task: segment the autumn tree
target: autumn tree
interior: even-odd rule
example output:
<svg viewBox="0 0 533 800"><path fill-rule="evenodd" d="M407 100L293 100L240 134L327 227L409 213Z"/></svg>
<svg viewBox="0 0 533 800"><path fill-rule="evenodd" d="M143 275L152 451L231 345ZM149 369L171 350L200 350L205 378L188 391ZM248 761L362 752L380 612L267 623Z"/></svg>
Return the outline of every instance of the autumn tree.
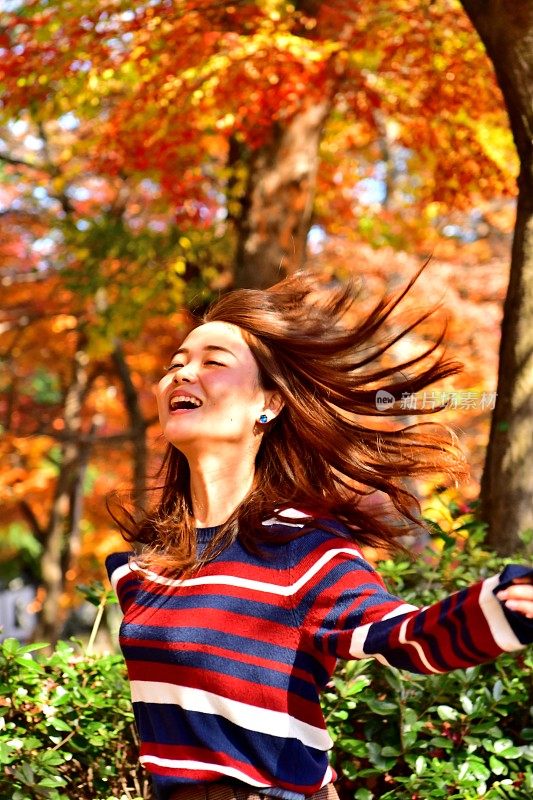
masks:
<svg viewBox="0 0 533 800"><path fill-rule="evenodd" d="M226 6L204 0L179 3L82 2L77 5L33 2L11 20L24 53L10 52L3 71L11 107L18 108L57 98L56 106L98 123L83 144L91 169L106 176L150 176L170 204L178 222L205 228L221 220L235 257L237 281L272 282L283 271L302 265L307 231L313 219L316 172L322 185L330 186L352 215L362 214L357 185L385 170L386 198L375 223L391 241L414 239L454 208L463 208L512 190L512 154L503 109L481 44L457 0L397 0L337 2L240 2ZM335 226L336 218L322 202L316 221Z"/></svg>
<svg viewBox="0 0 533 800"><path fill-rule="evenodd" d="M520 547L519 534L527 529L533 532L533 391L533 110L531 106L531 88L533 80L533 5L527 0L507 4L493 0L487 3L476 0L462 0L462 4L479 34L492 61L505 102L520 163L516 225L512 250L510 279L504 306L499 360L498 399L492 418L490 435L481 487L482 512L489 525L489 543L502 553L512 553Z"/></svg>
<svg viewBox="0 0 533 800"><path fill-rule="evenodd" d="M154 274L154 283L145 282L140 265L152 258L156 241L162 256L174 246L156 233L128 237L122 222L126 200L132 205L139 200L120 183L120 197L109 182L93 188L94 229L84 238L84 226L76 227L86 210L86 186L61 169L61 154L68 145L57 130L36 119L33 130L27 122L6 128L3 139L11 144L11 154L2 156L9 204L2 219L6 234L3 282L3 308L0 341L2 352L2 426L4 431L2 498L4 529L16 531L17 516L25 522L40 550L40 567L36 575L41 587L39 637L54 641L65 615L61 605L65 590L77 576L82 547L83 523L94 518L85 504L89 464L113 464L113 456L102 461L102 449L121 447L127 454L129 442L134 497L143 500L147 468L147 427L156 417L145 412L123 343L140 333L145 319L164 312L169 322L160 324L164 333L183 303L179 276L165 280L166 260L161 274ZM104 409L103 396L110 390L118 391L124 406L117 423ZM96 518L100 527L106 515L101 494ZM121 266L123 273L110 285L109 279ZM22 141L29 137L37 156ZM81 263L86 267L80 280L74 279L82 270ZM156 362L161 367L164 349ZM121 471L125 481L128 470Z"/></svg>
<svg viewBox="0 0 533 800"><path fill-rule="evenodd" d="M96 532L105 530L101 499L106 469L134 481L136 495L143 496L147 453L154 444L149 388L174 342L184 306L200 307L228 285L266 285L304 263L310 226L346 240L428 252L452 213L467 214L474 205L513 193L513 151L503 109L482 45L456 0L357 0L331 3L266 0L225 5L206 0L175 3L102 0L28 0L3 13L0 38L2 211L0 217L6 260L2 278L7 304L0 337L5 360L2 395L8 461L15 471L7 475L9 522L22 517L51 555L45 564L46 616L52 626L70 562L69 542L76 542L81 522L90 522ZM39 468L48 478L37 488L25 472ZM93 467L101 475L94 493L86 487ZM363 192L370 184L380 200L369 204ZM24 440L31 433L37 450L28 453ZM42 397L48 397L46 421L40 417ZM134 466L124 473L124 451ZM80 498L85 497L85 518L80 521Z"/></svg>
<svg viewBox="0 0 533 800"><path fill-rule="evenodd" d="M4 540L11 550L21 533L20 520L24 522L39 550L40 565L34 576L41 585L37 604L41 613L37 635L55 641L65 616L64 593L86 574L95 574L96 556L107 539L118 544L121 537L111 533L104 500L108 490L132 482L134 495L142 499L148 468L147 427L156 421L149 386L160 372L165 356L174 345L180 325L179 314L169 312L153 329L146 325L137 342L142 351L147 336L156 354L136 363L127 342L114 341L112 349L105 351L98 339L92 342L87 338L87 307L58 284L56 276L43 275L40 282L25 283L21 271L5 287L0 339L3 361L1 376L2 471L0 479Z"/></svg>

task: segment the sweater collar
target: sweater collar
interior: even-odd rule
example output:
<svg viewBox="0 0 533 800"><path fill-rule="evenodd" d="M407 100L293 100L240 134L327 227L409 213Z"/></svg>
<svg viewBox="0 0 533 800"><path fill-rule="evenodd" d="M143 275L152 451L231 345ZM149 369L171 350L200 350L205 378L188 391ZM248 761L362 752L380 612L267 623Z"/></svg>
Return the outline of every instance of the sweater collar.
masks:
<svg viewBox="0 0 533 800"><path fill-rule="evenodd" d="M208 544L212 539L221 529L223 525L216 525L218 526L204 527L200 527L196 528L196 535L198 544Z"/></svg>

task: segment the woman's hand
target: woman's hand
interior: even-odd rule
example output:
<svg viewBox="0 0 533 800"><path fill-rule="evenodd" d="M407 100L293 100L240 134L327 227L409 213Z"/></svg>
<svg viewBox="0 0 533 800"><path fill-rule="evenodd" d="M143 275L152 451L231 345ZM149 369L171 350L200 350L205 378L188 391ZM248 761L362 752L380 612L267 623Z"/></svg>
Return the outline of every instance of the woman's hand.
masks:
<svg viewBox="0 0 533 800"><path fill-rule="evenodd" d="M512 585L501 591L496 595L500 600L504 601L507 608L514 611L521 613L529 619L533 619L533 585L528 578L516 578Z"/></svg>

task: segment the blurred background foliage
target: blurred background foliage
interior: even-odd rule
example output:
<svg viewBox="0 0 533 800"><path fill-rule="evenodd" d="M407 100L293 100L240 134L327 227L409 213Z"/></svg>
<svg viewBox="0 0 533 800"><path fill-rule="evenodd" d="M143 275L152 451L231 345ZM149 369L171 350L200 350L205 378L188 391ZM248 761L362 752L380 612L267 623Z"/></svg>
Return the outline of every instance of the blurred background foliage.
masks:
<svg viewBox="0 0 533 800"><path fill-rule="evenodd" d="M448 321L448 351L465 363L465 371L417 403L439 403L442 392L452 393L452 403L438 418L455 429L472 467L472 482L447 492L449 502L466 503L478 498L498 380L498 347L511 268L509 258L518 190L524 194L524 154L506 80L508 55L530 28L527 12L512 19L512 44L502 35L499 52L484 31L493 6L478 20L473 3L448 0L336 0L329 2L172 0L5 0L0 13L0 277L3 298L0 322L0 491L0 574L5 586L18 578L36 588L27 610L39 616L38 637L54 641L79 598L75 586L102 578L103 557L122 543L105 510L104 496L118 487L142 499L162 452L152 387L191 319L221 292L235 286L265 286L301 266L317 271L325 282L361 277L361 314L385 291L398 290L429 254L433 260L411 291L410 311L442 300ZM417 352L439 333L444 317L438 314L406 338L386 358L396 364ZM519 534L529 523L515 490L507 516L507 552L519 546ZM439 477L416 486L426 512L447 522L447 511L432 508ZM499 430L514 435L513 416L506 407L498 418ZM504 535L487 509L493 545ZM525 479L523 446L512 472ZM415 421L414 409L404 409L403 424ZM516 375L506 376L507 385L520 385ZM500 480L510 494L511 480Z"/></svg>

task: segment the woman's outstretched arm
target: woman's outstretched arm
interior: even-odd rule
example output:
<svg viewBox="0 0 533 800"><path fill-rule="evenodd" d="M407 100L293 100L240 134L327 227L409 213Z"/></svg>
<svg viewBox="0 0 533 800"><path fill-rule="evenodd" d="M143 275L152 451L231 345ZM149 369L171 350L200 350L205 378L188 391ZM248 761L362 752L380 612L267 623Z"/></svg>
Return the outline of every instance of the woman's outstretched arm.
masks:
<svg viewBox="0 0 533 800"><path fill-rule="evenodd" d="M301 630L306 631L307 647L336 658L352 659L373 657L384 663L418 673L439 673L472 666L492 660L502 653L521 649L533 641L533 569L517 565L509 565L502 572L454 593L427 607L419 608L388 592L380 576L348 541L331 539L316 548L312 558L319 567L297 576L298 566L294 568L299 588L296 597L296 613L300 615ZM310 564L308 553L305 563Z"/></svg>

